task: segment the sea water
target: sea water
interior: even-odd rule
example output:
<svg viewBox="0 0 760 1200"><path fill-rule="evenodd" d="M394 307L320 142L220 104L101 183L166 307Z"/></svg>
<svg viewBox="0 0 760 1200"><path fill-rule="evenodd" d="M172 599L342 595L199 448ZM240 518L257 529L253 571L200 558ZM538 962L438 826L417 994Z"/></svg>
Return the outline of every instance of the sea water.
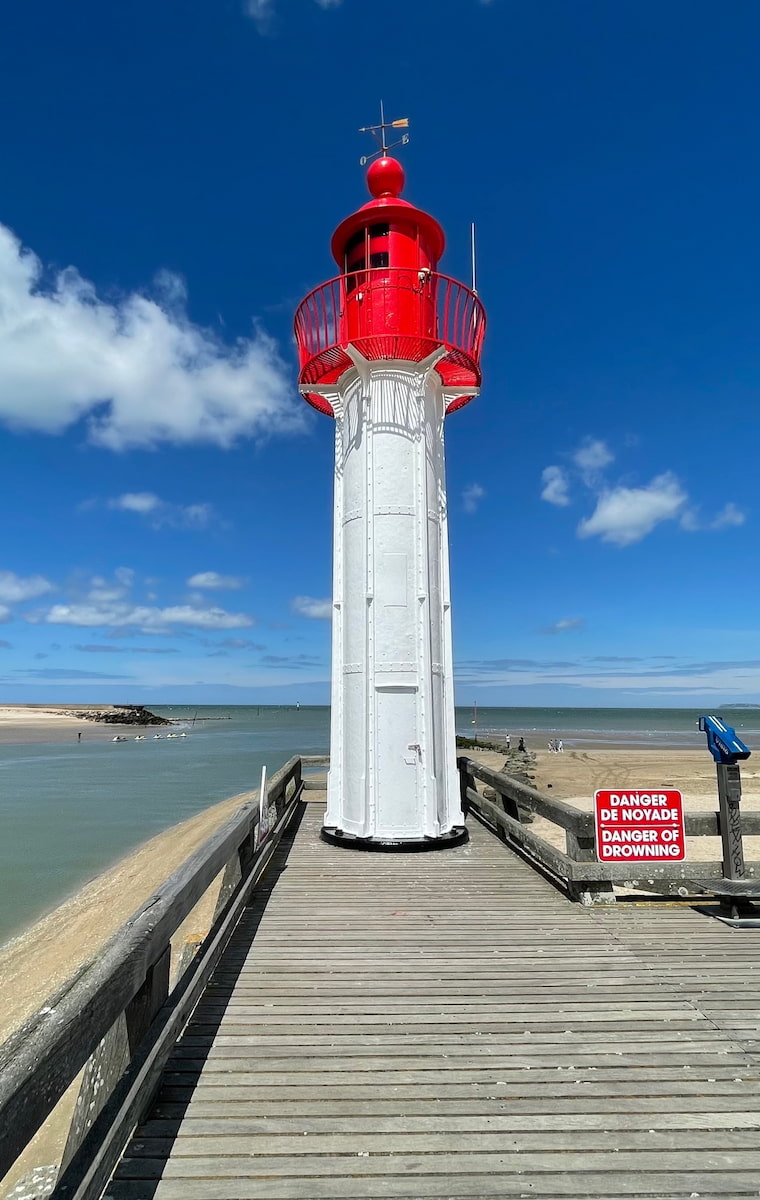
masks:
<svg viewBox="0 0 760 1200"><path fill-rule="evenodd" d="M293 754L326 754L329 747L329 708L321 707L242 706L219 708L157 708L153 711L178 722L189 736L178 738L153 740L153 730L145 729L146 741L135 742L132 730L126 742L88 741L77 743L73 730L71 743L0 745L0 945L151 836L232 795L258 787L262 765L272 774ZM705 738L696 731L696 710L651 709L487 708L457 708L457 732L484 739L524 735L529 748L543 748L550 737L562 737L567 750L595 745L700 747ZM760 745L760 710L721 710L721 714L751 746Z"/></svg>

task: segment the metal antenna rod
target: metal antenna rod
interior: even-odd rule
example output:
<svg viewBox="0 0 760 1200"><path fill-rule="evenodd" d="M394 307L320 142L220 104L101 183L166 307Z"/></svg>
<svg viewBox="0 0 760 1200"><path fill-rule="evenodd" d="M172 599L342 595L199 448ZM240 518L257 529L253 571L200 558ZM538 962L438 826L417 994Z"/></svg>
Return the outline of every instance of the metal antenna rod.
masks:
<svg viewBox="0 0 760 1200"><path fill-rule="evenodd" d="M476 227L474 221L471 224L471 264L472 286L472 292L477 295L476 260Z"/></svg>

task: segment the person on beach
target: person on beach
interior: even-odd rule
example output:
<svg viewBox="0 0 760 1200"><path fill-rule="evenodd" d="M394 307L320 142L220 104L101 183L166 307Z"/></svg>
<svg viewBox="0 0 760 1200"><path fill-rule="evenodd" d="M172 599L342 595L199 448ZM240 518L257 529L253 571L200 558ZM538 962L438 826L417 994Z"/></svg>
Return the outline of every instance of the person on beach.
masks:
<svg viewBox="0 0 760 1200"><path fill-rule="evenodd" d="M508 752L511 748L511 737L508 732L505 736L505 741L506 749Z"/></svg>
<svg viewBox="0 0 760 1200"><path fill-rule="evenodd" d="M564 749L563 743L562 739L557 739L556 744L556 749L557 753L563 753Z"/></svg>
<svg viewBox="0 0 760 1200"><path fill-rule="evenodd" d="M524 744L524 738L521 736L518 743L518 752L526 752L525 742Z"/></svg>
<svg viewBox="0 0 760 1200"><path fill-rule="evenodd" d="M78 742L81 742L82 732L83 731L78 731Z"/></svg>

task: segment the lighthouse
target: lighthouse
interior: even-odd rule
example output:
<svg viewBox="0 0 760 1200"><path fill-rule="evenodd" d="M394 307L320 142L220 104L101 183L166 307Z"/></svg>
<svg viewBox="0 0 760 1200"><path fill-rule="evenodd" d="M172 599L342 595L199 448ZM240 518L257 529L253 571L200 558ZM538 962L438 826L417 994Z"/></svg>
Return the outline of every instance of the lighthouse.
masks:
<svg viewBox="0 0 760 1200"><path fill-rule="evenodd" d="M444 450L444 419L478 395L485 313L476 292L437 271L446 244L443 230L435 218L403 198L404 170L385 148L385 125L379 127L382 149L366 171L370 200L340 223L330 246L340 274L309 293L297 310L294 326L300 361L299 389L305 400L335 422L335 442L330 769L323 839L337 845L373 850L427 850L460 844L466 839L456 767L450 588Z"/></svg>

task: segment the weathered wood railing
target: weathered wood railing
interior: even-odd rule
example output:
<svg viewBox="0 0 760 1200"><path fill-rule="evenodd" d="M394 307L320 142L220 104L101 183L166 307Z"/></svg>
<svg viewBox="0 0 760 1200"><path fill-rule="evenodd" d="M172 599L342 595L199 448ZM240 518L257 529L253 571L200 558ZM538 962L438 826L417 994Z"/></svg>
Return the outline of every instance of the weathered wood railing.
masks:
<svg viewBox="0 0 760 1200"><path fill-rule="evenodd" d="M614 899L614 883L661 893L689 894L691 880L721 879L724 867L720 860L646 863L601 863L596 858L593 814L581 811L567 803L544 794L500 772L461 756L457 761L460 775L460 792L464 811L474 811L503 837L565 884L571 897L586 904L603 903ZM526 810L565 830L565 852L523 825L520 818L520 809ZM721 836L720 814L716 812L685 813L686 836ZM742 827L745 835L760 835L760 811L742 811ZM479 780L497 793L498 800L488 799L476 790L475 780ZM760 878L760 862L747 862L746 873L749 878Z"/></svg>
<svg viewBox="0 0 760 1200"><path fill-rule="evenodd" d="M133 1129L150 1102L169 1054L201 995L243 911L302 799L302 758L293 757L270 780L267 788L270 833L258 844L259 800L246 803L185 861L87 964L83 967L0 1047L0 1179L7 1173L84 1066L85 1071L54 1196L55 1200L92 1200L100 1196ZM210 930L179 966L186 967L169 992L171 937L223 870L223 877Z"/></svg>

